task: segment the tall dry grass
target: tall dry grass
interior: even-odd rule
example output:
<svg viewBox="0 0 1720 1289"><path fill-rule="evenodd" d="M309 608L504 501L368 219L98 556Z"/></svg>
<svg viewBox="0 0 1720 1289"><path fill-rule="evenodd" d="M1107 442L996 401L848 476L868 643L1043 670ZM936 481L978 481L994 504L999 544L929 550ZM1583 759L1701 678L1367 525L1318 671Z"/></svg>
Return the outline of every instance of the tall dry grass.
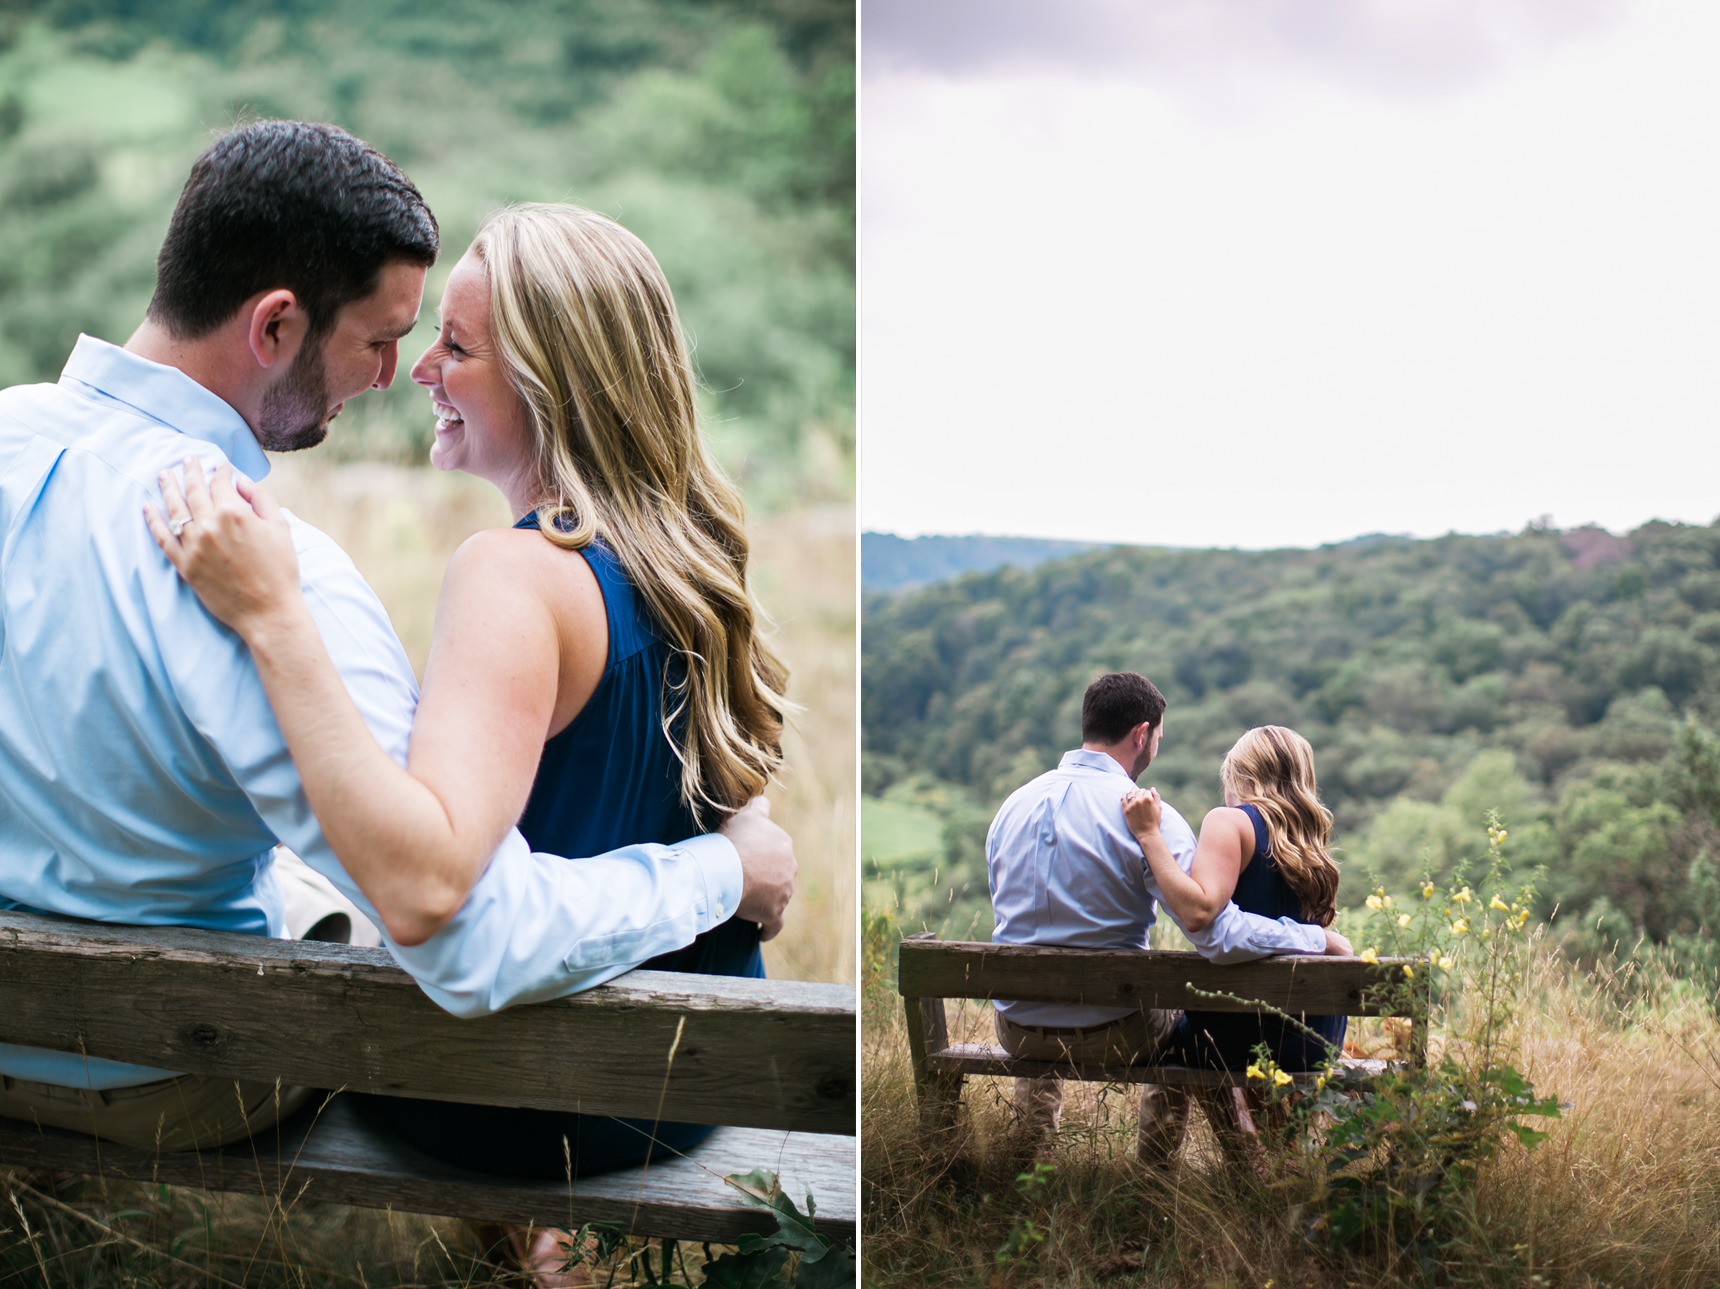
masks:
<svg viewBox="0 0 1720 1289"><path fill-rule="evenodd" d="M1289 1175L1271 1186L1224 1164L1205 1125L1195 1122L1176 1171L1165 1175L1132 1162L1133 1096L1127 1089L1069 1084L1063 1130L1044 1156L1056 1169L1039 1197L1023 1195L1014 1181L1033 1161L1032 1149L1012 1136L1006 1081L970 1079L962 1124L951 1141L931 1144L918 1131L900 1005L882 981L867 984L863 1030L862 1190L865 1274L872 1285L1148 1285L1196 1289L1422 1285L1680 1287L1720 1285L1720 1031L1707 992L1651 971L1607 964L1588 972L1542 947L1536 950L1509 1039L1536 1089L1575 1103L1533 1152L1514 1144L1482 1169L1468 1209L1435 1248L1334 1249L1307 1235L1312 1190ZM989 1042L990 1009L973 1004L952 1012L951 1033ZM1021 1260L1001 1264L995 1254L1026 1221L1046 1237Z"/></svg>

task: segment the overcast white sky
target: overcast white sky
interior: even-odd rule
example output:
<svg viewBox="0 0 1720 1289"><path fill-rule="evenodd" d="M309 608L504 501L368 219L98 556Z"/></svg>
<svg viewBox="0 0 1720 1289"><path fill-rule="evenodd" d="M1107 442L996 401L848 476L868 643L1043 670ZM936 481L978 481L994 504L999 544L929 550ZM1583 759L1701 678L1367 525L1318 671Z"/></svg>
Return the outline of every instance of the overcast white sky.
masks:
<svg viewBox="0 0 1720 1289"><path fill-rule="evenodd" d="M1311 545L1372 532L1516 531L1536 516L1623 531L1652 518L1708 523L1720 512L1720 13L1715 0L863 0L861 513L865 527L906 534L974 532L1193 546Z"/></svg>

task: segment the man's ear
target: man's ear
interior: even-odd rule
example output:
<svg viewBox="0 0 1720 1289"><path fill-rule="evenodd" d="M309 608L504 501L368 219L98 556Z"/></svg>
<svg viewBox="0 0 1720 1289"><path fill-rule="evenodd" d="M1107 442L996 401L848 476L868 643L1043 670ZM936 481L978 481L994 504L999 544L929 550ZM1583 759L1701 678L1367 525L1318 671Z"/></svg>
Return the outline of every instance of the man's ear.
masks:
<svg viewBox="0 0 1720 1289"><path fill-rule="evenodd" d="M308 331L308 320L292 291L281 287L262 295L251 309L247 336L250 349L260 367L270 369L283 362L292 362Z"/></svg>

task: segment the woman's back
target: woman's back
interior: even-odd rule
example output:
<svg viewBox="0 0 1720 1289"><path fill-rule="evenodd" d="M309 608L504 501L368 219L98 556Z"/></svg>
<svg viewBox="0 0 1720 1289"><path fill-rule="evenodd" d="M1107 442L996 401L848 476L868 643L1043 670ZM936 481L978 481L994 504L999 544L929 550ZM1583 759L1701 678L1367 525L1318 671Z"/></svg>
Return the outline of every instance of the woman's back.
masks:
<svg viewBox="0 0 1720 1289"><path fill-rule="evenodd" d="M681 764L662 725L664 689L672 654L651 623L647 609L611 550L598 541L578 551L595 577L602 595L607 627L607 657L597 687L568 726L548 739L519 828L534 850L567 855L599 854L636 842L679 842L702 831L681 795ZM516 523L515 528L537 528L535 511Z"/></svg>
<svg viewBox="0 0 1720 1289"><path fill-rule="evenodd" d="M609 547L598 541L561 557L585 559L601 591L607 630L607 654L598 683L569 725L548 739L519 828L534 850L563 855L599 854L636 843L681 841L702 831L682 795L680 760L661 722L673 652L654 627L644 602ZM557 1177L569 1166L579 1175L642 1163L653 1139L675 1152L689 1149L710 1133L709 1127L378 1097L365 1099L370 1113L427 1153L460 1166L503 1175ZM700 936L689 946L644 962L643 969L762 977L758 925L733 916ZM521 530L538 527L534 511L514 525Z"/></svg>
<svg viewBox="0 0 1720 1289"><path fill-rule="evenodd" d="M1252 1059L1254 1046L1264 1041L1282 1069L1305 1070L1319 1067L1326 1058L1325 1045L1341 1048L1347 1022L1343 1016L1303 1016L1300 1020L1321 1035L1322 1043L1277 1015L1261 1013L1187 1011L1178 1041L1185 1061L1191 1064L1242 1070ZM1269 830L1259 809L1250 803L1238 807L1250 818L1255 840L1252 853L1238 875L1232 898L1240 910L1271 918L1304 919L1301 901L1278 867L1272 855Z"/></svg>

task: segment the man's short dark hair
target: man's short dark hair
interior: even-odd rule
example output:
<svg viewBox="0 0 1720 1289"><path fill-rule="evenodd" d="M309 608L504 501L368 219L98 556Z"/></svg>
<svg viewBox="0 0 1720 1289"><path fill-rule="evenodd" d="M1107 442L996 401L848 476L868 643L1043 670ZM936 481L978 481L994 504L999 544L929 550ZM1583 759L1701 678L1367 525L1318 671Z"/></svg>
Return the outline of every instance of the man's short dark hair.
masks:
<svg viewBox="0 0 1720 1289"><path fill-rule="evenodd" d="M197 160L177 204L158 257L156 289L147 314L178 338L194 340L228 321L248 298L277 287L291 290L306 313L313 336L330 331L341 308L374 292L383 269L394 260L432 266L438 253L439 229L422 195L392 160L334 125L268 119L244 125L224 135Z"/></svg>
<svg viewBox="0 0 1720 1289"><path fill-rule="evenodd" d="M1103 675L1093 682L1085 692L1082 705L1082 738L1084 743L1115 744L1144 722L1155 727L1162 721L1166 706L1166 699L1151 681L1136 672L1122 672Z"/></svg>

